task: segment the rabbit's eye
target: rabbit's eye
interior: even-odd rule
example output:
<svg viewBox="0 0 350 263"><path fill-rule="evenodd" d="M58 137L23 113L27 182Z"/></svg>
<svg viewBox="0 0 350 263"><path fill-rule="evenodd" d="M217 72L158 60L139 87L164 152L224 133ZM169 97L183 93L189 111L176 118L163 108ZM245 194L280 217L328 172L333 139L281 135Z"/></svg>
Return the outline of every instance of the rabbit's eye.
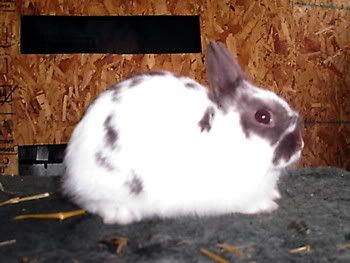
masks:
<svg viewBox="0 0 350 263"><path fill-rule="evenodd" d="M264 124L269 124L271 120L271 116L269 112L267 110L263 109L259 110L255 113L255 118L257 122Z"/></svg>

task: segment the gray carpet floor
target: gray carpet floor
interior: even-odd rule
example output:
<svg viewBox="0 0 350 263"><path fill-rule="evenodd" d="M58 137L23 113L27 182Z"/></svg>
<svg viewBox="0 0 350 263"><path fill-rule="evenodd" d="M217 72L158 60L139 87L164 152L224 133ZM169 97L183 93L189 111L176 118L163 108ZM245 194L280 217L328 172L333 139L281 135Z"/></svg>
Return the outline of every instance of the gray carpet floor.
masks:
<svg viewBox="0 0 350 263"><path fill-rule="evenodd" d="M0 262L19 262L23 263L58 262L70 263L79 262L218 262L201 253L203 248L231 262L318 262L350 262L350 173L336 168L294 169L282 177L279 184L282 196L279 202L280 208L271 214L251 215L236 214L217 217L191 217L165 220L153 219L126 226L104 225L99 217L87 214L60 221L36 219L13 220L16 215L35 213L46 213L76 209L77 208L59 195L59 177L40 177L34 176L0 177L0 202L16 196L23 196L47 192L52 193L49 198L19 203L0 207ZM120 254L116 254L115 247L107 241L125 236L128 240ZM240 254L229 252L217 246L223 243L227 243L239 249Z"/></svg>

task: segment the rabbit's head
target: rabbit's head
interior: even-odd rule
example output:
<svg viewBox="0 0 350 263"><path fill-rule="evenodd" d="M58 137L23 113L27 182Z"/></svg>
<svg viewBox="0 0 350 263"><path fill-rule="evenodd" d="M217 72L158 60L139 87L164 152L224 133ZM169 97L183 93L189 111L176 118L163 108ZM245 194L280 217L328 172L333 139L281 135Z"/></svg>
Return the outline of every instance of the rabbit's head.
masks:
<svg viewBox="0 0 350 263"><path fill-rule="evenodd" d="M219 42L210 42L207 53L207 70L210 86L209 97L225 115L233 111L239 115L239 125L247 140L258 138L265 141L270 145L272 154L271 163L271 168L284 168L299 159L304 143L302 137L302 122L298 113L290 107L286 101L272 92L257 87L247 80L245 75L238 64L233 58L231 54L223 44Z"/></svg>

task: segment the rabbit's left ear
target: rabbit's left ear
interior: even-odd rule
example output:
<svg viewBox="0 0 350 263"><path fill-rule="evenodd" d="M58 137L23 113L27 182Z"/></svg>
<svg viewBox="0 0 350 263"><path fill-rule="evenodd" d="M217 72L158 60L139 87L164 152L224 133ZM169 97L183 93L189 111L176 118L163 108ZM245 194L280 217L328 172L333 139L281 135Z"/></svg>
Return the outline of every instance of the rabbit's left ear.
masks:
<svg viewBox="0 0 350 263"><path fill-rule="evenodd" d="M210 84L211 91L214 92L216 99L220 100L227 96L234 95L236 88L240 86L241 82L245 79L245 75L241 69L239 65L233 58L229 50L225 47L223 43L211 41L209 44L207 52L207 73Z"/></svg>

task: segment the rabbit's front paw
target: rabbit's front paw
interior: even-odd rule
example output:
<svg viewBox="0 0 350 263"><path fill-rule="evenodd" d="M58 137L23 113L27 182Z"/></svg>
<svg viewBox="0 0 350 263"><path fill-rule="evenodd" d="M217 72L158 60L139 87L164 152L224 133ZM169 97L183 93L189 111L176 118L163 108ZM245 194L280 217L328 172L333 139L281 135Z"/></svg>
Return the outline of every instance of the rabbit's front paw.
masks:
<svg viewBox="0 0 350 263"><path fill-rule="evenodd" d="M129 209L125 207L120 206L111 208L110 206L103 208L99 214L102 217L104 224L115 224L124 225L140 221L141 218L135 213Z"/></svg>
<svg viewBox="0 0 350 263"><path fill-rule="evenodd" d="M278 189L274 189L272 193L273 200L274 199L280 199L281 197L281 195Z"/></svg>
<svg viewBox="0 0 350 263"><path fill-rule="evenodd" d="M259 207L258 212L259 213L269 213L273 212L273 211L278 209L278 207L279 207L277 203L271 200L265 202Z"/></svg>
<svg viewBox="0 0 350 263"><path fill-rule="evenodd" d="M277 203L271 199L267 199L262 202L261 201L258 205L253 208L246 211L247 214L251 214L266 213L270 213L277 209L279 207Z"/></svg>

